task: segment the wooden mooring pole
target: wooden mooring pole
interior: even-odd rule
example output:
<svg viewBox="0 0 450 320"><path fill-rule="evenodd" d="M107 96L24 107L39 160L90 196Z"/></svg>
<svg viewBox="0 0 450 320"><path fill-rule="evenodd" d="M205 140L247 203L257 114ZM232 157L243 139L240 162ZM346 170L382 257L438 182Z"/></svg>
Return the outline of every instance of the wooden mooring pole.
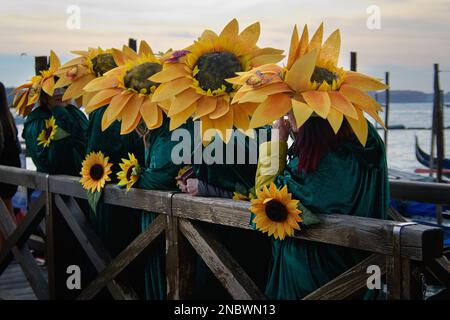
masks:
<svg viewBox="0 0 450 320"><path fill-rule="evenodd" d="M385 127L388 128L389 122L389 117L390 97L390 89L389 91L390 76L389 72L385 72L385 82L388 87L385 91ZM385 145L386 155L387 157L388 147L388 130L384 130L384 141Z"/></svg>
<svg viewBox="0 0 450 320"><path fill-rule="evenodd" d="M129 38L128 41L128 47L129 47L135 51L137 51L137 40L132 38Z"/></svg>
<svg viewBox="0 0 450 320"><path fill-rule="evenodd" d="M47 56L36 56L35 59L35 74L38 75L40 74L40 70L41 71L48 69L48 67Z"/></svg>
<svg viewBox="0 0 450 320"><path fill-rule="evenodd" d="M351 53L350 51L350 70L353 71L357 71L357 53L352 51Z"/></svg>

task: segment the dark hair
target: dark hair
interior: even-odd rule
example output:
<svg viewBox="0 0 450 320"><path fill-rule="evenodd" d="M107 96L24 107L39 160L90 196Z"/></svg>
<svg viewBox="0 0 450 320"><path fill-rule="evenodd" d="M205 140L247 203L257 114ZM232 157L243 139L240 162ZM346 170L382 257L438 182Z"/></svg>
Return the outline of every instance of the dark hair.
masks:
<svg viewBox="0 0 450 320"><path fill-rule="evenodd" d="M5 138L15 141L17 136L17 131L14 119L9 109L8 101L7 100L6 91L5 87L1 81L0 84L0 119L2 127L4 132Z"/></svg>
<svg viewBox="0 0 450 320"><path fill-rule="evenodd" d="M296 134L293 146L292 152L299 157L298 170L300 173L303 169L306 174L316 170L324 154L329 151L337 148L346 142L352 139L352 133L346 120L344 118L341 128L336 135L327 120L319 117L312 117L302 126L301 126Z"/></svg>

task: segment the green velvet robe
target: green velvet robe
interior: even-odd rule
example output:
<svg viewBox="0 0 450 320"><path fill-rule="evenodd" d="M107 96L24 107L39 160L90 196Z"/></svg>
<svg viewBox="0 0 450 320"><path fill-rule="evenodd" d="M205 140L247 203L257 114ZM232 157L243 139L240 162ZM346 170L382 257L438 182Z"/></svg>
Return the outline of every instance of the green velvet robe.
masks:
<svg viewBox="0 0 450 320"><path fill-rule="evenodd" d="M366 147L362 147L357 141L347 143L337 150L329 152L323 156L317 170L306 175L297 171L298 158L291 159L283 173L275 178L275 182L279 187L287 185L288 191L306 207L313 212L327 214L341 214L382 219L386 219L389 196L389 190L385 150L384 144L375 129L369 123L369 134ZM273 240L272 245L272 262L265 294L272 299L300 299L333 279L359 262L369 253L346 248L290 238L283 240Z"/></svg>
<svg viewBox="0 0 450 320"><path fill-rule="evenodd" d="M136 185L139 188L150 190L158 190L173 191L177 189L175 178L178 174L179 170L185 165L181 164L174 164L171 157L172 150L180 141L171 141L172 132L169 131L169 119L165 116L161 127L151 131L147 138L147 147L145 157L145 165L142 167L143 171ZM145 280L146 298L149 300L162 300L166 298L165 259L165 240L160 238L153 251L149 253L146 261L145 272ZM157 216L157 213L147 212L142 215L141 230L144 231L148 228ZM192 133L193 131L193 123L189 119L186 124L182 125L179 129L185 129Z"/></svg>
<svg viewBox="0 0 450 320"><path fill-rule="evenodd" d="M257 166L257 155L254 161L250 161L250 147L253 142L258 153L258 144L264 141L258 141L259 134L253 139L246 138L242 140L233 135L231 142L235 142L234 160L233 164L204 164L206 163L192 165L197 178L209 184L229 191L242 193L246 195L250 189L254 188L255 177ZM241 229L217 225L207 224L206 228L212 228L222 244L224 244L230 253L257 285L263 290L266 280L270 256L270 243L268 238L259 233ZM228 299L229 295L204 262L199 258L197 259L196 280L196 288L194 292L196 299ZM237 155L240 151L245 153L245 163L238 164L237 159ZM263 127L262 130L267 130L268 134L266 138L270 140L270 127ZM225 143L221 142L225 158L227 150Z"/></svg>
<svg viewBox="0 0 450 320"><path fill-rule="evenodd" d="M104 131L101 130L101 120L107 107L103 107L91 113L89 117L89 126L87 132L88 137L87 142L87 153L102 151L105 155L109 157L109 162L113 164L110 175L111 183L118 183L116 173L121 170L119 164L122 158L128 158L128 153L133 153L140 164L144 164L144 145L142 140L136 132L125 135L120 135L120 122L116 121ZM96 232L109 252L113 257L122 251L139 233L140 211L124 207L105 204L101 198L97 205L96 214L90 209L90 219Z"/></svg>
<svg viewBox="0 0 450 320"><path fill-rule="evenodd" d="M87 117L75 106L69 105L67 106L57 106L51 110L45 107L39 107L34 109L26 118L22 135L25 141L28 155L32 158L38 172L43 172L51 174L63 174L75 176L80 176L81 164L84 158L86 150L86 132L88 125ZM45 127L45 120L51 119L52 115L56 120L56 125L61 128L70 135L60 140L53 140L47 148L37 144L37 138L40 133Z"/></svg>

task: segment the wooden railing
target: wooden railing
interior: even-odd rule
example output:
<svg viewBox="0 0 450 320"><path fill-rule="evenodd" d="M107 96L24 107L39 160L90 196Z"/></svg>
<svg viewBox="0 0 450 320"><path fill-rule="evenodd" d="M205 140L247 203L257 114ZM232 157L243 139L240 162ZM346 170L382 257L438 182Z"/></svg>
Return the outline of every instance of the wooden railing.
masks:
<svg viewBox="0 0 450 320"><path fill-rule="evenodd" d="M248 203L225 199L196 197L174 192L149 191L133 188L128 193L111 185L105 187L103 201L108 204L160 213L152 224L113 259L92 229L76 199L86 199L86 193L79 184L79 178L68 176L53 176L22 169L0 166L0 182L23 186L43 191L40 197L32 204L24 220L17 227L7 213L5 205L0 201L0 230L7 240L0 254L0 276L14 256L18 260L38 299L66 298L91 299L106 287L114 299L136 299L137 295L131 286L119 275L131 264L142 257L157 238L163 235L166 241L166 275L168 299L191 298L194 271L195 252L199 255L234 299L265 299L265 296L212 232L199 221L250 230ZM343 299L351 297L365 289L368 276L367 268L372 265L379 265L382 275L386 274L387 292L388 299L409 299L422 298L421 275L425 267L442 258L443 248L442 229L406 222L389 221L342 215L320 214L321 224L303 228L296 238L368 251L372 253L367 259L309 295L305 299ZM58 246L69 241L76 241L98 274L79 293L64 291L67 275L61 269L67 261L61 261ZM392 196L407 199L450 204L450 187L437 184L408 183L394 180L391 184ZM48 265L48 283L35 263L27 245L27 239L36 227L44 218L46 223L46 258ZM444 269L449 260L443 260Z"/></svg>

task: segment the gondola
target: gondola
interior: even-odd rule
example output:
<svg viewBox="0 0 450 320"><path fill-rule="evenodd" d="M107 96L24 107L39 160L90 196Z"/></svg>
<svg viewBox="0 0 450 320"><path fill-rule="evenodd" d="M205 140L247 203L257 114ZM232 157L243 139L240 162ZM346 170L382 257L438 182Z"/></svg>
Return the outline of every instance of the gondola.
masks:
<svg viewBox="0 0 450 320"><path fill-rule="evenodd" d="M415 138L415 151L417 160L423 165L429 168L430 166L430 155L421 149L419 145L417 135ZM450 159L446 159L444 158L442 162L442 169L446 170L450 170ZM436 168L437 160L437 158L434 158L433 162L434 164L435 169ZM444 173L444 177L445 176L450 179L450 174L448 173Z"/></svg>

